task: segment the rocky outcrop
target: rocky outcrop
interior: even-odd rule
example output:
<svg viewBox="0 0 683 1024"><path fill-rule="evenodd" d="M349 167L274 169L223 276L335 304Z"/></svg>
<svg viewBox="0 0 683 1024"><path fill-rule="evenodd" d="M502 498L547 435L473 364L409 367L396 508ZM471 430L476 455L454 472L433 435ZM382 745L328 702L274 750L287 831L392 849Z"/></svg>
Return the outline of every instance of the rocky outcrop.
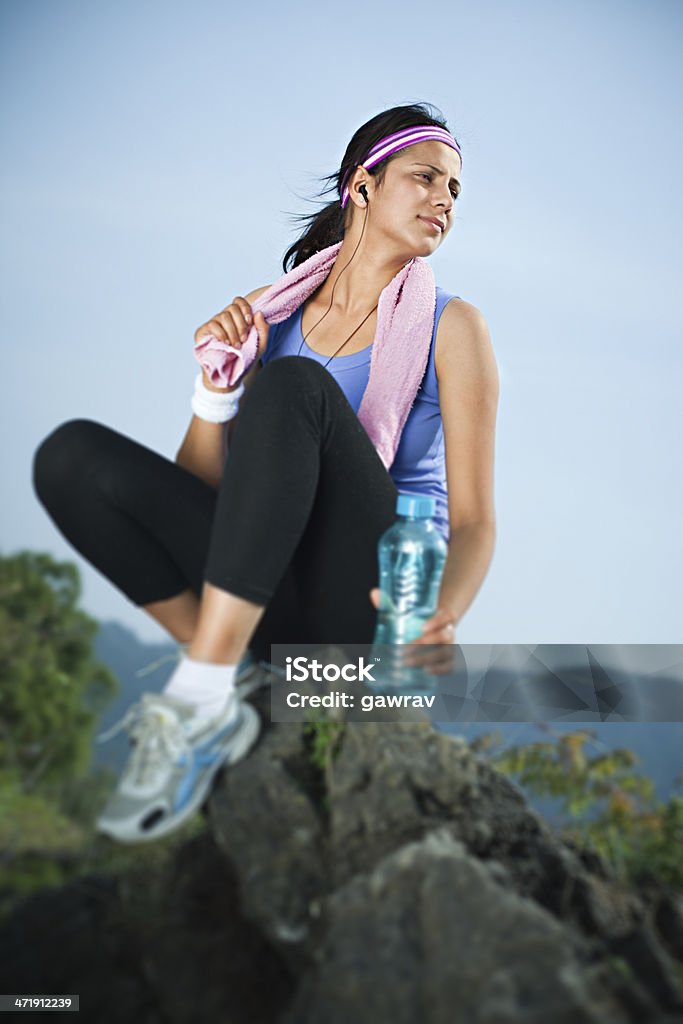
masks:
<svg viewBox="0 0 683 1024"><path fill-rule="evenodd" d="M186 844L165 876L87 880L31 898L5 927L4 972L14 969L14 985L3 976L1 991L82 992L95 1020L262 1022L289 1024L415 1024L452 1024L673 1022L683 1018L682 968L683 918L680 901L671 893L649 902L617 882L599 857L580 853L558 840L513 784L473 753L464 740L436 733L426 721L398 721L378 723L346 722L323 764L312 757L311 736L296 723L267 727L252 754L221 777L206 807L208 832ZM251 697L269 721L269 694L266 686Z"/></svg>

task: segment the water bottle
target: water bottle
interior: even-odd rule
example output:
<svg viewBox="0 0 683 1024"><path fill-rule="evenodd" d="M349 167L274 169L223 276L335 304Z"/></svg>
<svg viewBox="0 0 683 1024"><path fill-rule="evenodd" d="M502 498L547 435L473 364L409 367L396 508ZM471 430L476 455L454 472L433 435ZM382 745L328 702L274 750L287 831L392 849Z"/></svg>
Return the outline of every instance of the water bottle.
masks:
<svg viewBox="0 0 683 1024"><path fill-rule="evenodd" d="M434 524L435 499L426 495L401 493L398 497L396 509L397 519L381 537L378 546L380 600L373 648L380 649L386 645L405 645L421 636L424 623L434 615L437 608L440 585L448 546ZM381 674L387 679L392 676L397 682L397 658L384 651L384 670ZM402 669L402 678L407 679L409 674Z"/></svg>

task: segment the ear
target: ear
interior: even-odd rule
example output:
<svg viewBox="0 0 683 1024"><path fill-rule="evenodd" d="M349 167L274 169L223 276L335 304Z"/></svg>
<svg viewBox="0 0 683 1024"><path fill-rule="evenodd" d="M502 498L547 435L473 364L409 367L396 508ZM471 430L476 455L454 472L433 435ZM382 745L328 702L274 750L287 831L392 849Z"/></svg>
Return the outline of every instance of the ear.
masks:
<svg viewBox="0 0 683 1024"><path fill-rule="evenodd" d="M350 200L363 207L366 205L363 196L360 192L360 187L364 185L367 190L369 199L371 198L373 189L372 178L363 166L359 165L355 170L350 180L349 187Z"/></svg>

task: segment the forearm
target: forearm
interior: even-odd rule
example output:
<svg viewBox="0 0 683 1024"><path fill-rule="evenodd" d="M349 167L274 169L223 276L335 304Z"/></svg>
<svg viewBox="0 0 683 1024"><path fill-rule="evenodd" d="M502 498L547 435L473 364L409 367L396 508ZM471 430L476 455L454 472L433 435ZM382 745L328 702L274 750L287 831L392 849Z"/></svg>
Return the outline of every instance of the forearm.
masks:
<svg viewBox="0 0 683 1024"><path fill-rule="evenodd" d="M446 608L452 612L457 623L468 609L481 586L491 562L495 545L495 527L493 523L482 522L465 525L451 532L441 585L438 606Z"/></svg>
<svg viewBox="0 0 683 1024"><path fill-rule="evenodd" d="M226 425L222 423L210 423L193 416L176 456L175 461L178 465L186 469L213 487L218 488L223 472L227 451L227 436Z"/></svg>
<svg viewBox="0 0 683 1024"><path fill-rule="evenodd" d="M227 424L208 422L194 415L175 458L177 464L188 470L213 487L218 488L222 476L228 448L228 437ZM227 389L219 389L212 386L204 373L203 379L204 385L208 390L222 393L234 391L238 388L239 384Z"/></svg>

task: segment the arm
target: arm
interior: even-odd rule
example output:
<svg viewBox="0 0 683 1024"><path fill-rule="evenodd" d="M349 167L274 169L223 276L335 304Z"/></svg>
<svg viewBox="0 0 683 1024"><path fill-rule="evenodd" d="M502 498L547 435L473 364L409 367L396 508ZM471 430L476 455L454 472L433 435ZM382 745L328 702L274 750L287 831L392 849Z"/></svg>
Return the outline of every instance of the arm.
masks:
<svg viewBox="0 0 683 1024"><path fill-rule="evenodd" d="M455 642L452 626L459 622L480 588L491 561L495 540L495 517L493 497L493 472L495 432L499 385L497 368L484 316L473 306L460 300L447 303L441 315L437 331L435 361L444 434L450 529L450 536L436 613L424 624L422 635L408 646L412 651L404 656L407 664L420 665L437 675L446 674L453 669L452 654L444 655L444 646ZM425 645L441 645L422 656L413 649ZM379 609L379 588L371 590L371 601Z"/></svg>
<svg viewBox="0 0 683 1024"><path fill-rule="evenodd" d="M467 302L453 300L446 305L439 322L435 357L444 432L450 527L449 547L440 590L439 607L447 610L456 624L470 606L486 575L493 555L496 534L493 479L496 420L499 390L498 372L486 322L479 310Z"/></svg>
<svg viewBox="0 0 683 1024"><path fill-rule="evenodd" d="M193 416L174 461L216 489L219 486L229 446L229 441L239 416L239 409L236 417L226 423L210 423ZM203 376L204 385L210 390L222 393L236 390L242 382L247 392L260 368L260 359L256 359L246 374L232 387L227 389L217 388L211 385L205 372ZM267 285L249 293L244 299L250 304L271 286ZM237 333L234 338L225 337L234 345L237 340Z"/></svg>

